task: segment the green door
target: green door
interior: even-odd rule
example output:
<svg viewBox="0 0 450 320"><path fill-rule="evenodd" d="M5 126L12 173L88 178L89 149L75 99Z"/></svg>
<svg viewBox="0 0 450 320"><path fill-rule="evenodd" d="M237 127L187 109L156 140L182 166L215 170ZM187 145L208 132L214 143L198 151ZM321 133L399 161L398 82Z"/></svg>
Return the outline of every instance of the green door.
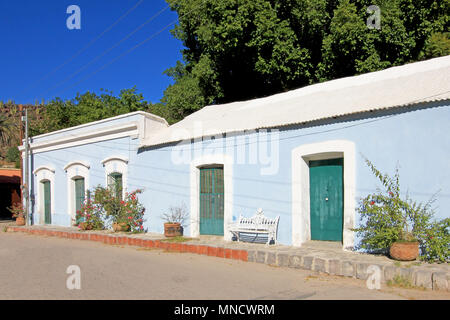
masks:
<svg viewBox="0 0 450 320"><path fill-rule="evenodd" d="M80 210L81 210L82 207L85 199L85 183L84 178L76 178L75 180L74 178L75 186L75 206L76 212Z"/></svg>
<svg viewBox="0 0 450 320"><path fill-rule="evenodd" d="M51 224L51 194L50 181L44 181L43 183L44 197L44 223L47 224Z"/></svg>
<svg viewBox="0 0 450 320"><path fill-rule="evenodd" d="M224 191L223 168L201 168L200 171L200 234L207 235L224 235Z"/></svg>
<svg viewBox="0 0 450 320"><path fill-rule="evenodd" d="M342 241L343 227L343 158L336 159L313 161L309 161L310 171L310 214L311 240Z"/></svg>

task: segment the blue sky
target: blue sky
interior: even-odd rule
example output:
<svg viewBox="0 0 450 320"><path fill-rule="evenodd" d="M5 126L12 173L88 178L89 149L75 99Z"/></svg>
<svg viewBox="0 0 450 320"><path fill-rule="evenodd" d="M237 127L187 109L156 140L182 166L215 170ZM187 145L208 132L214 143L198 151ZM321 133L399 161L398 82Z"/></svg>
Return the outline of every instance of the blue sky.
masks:
<svg viewBox="0 0 450 320"><path fill-rule="evenodd" d="M77 92L83 93L89 91L99 93L101 88L109 90L117 95L121 89L135 87L144 95L146 101L157 102L161 98L164 90L173 81L162 72L168 68L174 66L177 60L181 60L182 43L169 34L174 25L167 26L177 20L177 14L167 9L161 12L168 4L163 0L39 0L0 0L0 30L1 38L0 61L0 101L13 100L17 103L34 103L36 99L48 101L56 97L67 99L75 97ZM66 20L70 15L66 11L69 5L78 5L81 10L81 30L69 30L66 25ZM91 42L139 2L137 7L94 43ZM120 41L147 21L142 28L120 44ZM125 55L129 50L146 39L150 40ZM91 43L91 45L70 61L68 60ZM115 45L109 52L96 59L100 55ZM148 21L156 15L155 19ZM162 32L154 35L165 28Z"/></svg>

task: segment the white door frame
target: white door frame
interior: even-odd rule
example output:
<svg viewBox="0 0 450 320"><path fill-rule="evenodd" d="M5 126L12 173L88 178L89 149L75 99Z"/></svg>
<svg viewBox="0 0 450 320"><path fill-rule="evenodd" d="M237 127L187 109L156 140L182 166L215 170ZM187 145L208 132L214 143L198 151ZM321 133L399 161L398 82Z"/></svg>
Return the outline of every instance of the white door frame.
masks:
<svg viewBox="0 0 450 320"><path fill-rule="evenodd" d="M350 230L354 228L355 220L355 186L356 172L355 145L353 142L345 140L331 140L322 142L303 145L293 149L291 154L292 160L292 242L294 246L301 246L301 244L311 239L310 220L310 208L309 163L310 160L322 160L336 158L344 158L343 173L344 199L343 218L343 249L350 250L354 247L354 232Z"/></svg>

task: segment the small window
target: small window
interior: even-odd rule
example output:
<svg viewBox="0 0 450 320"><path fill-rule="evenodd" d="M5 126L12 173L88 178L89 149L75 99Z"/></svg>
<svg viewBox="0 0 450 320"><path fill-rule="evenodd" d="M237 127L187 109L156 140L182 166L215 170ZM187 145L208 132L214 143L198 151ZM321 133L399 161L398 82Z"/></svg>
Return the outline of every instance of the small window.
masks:
<svg viewBox="0 0 450 320"><path fill-rule="evenodd" d="M122 179L122 174L120 173L115 172L108 175L108 186L114 193L116 197L122 199L122 192L123 188Z"/></svg>

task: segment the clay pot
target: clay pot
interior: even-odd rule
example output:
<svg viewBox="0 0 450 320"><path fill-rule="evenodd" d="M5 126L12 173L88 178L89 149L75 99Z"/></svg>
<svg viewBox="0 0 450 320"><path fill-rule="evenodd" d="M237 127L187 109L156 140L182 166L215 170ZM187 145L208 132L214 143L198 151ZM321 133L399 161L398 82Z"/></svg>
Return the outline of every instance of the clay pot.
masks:
<svg viewBox="0 0 450 320"><path fill-rule="evenodd" d="M81 222L79 225L79 228L83 230L92 230L93 226L92 225L85 222Z"/></svg>
<svg viewBox="0 0 450 320"><path fill-rule="evenodd" d="M165 237L171 237L182 236L183 234L183 228L180 223L165 223L164 226L164 233Z"/></svg>
<svg viewBox="0 0 450 320"><path fill-rule="evenodd" d="M391 245L390 250L390 255L392 259L403 261L410 261L414 260L418 257L419 253L419 242L395 242Z"/></svg>
<svg viewBox="0 0 450 320"><path fill-rule="evenodd" d="M114 231L117 232L123 231L127 231L131 228L130 227L128 224L124 223L113 223L113 225L112 226Z"/></svg>
<svg viewBox="0 0 450 320"><path fill-rule="evenodd" d="M16 220L16 225L19 226L23 226L25 225L25 221L24 216L21 215L17 217Z"/></svg>

